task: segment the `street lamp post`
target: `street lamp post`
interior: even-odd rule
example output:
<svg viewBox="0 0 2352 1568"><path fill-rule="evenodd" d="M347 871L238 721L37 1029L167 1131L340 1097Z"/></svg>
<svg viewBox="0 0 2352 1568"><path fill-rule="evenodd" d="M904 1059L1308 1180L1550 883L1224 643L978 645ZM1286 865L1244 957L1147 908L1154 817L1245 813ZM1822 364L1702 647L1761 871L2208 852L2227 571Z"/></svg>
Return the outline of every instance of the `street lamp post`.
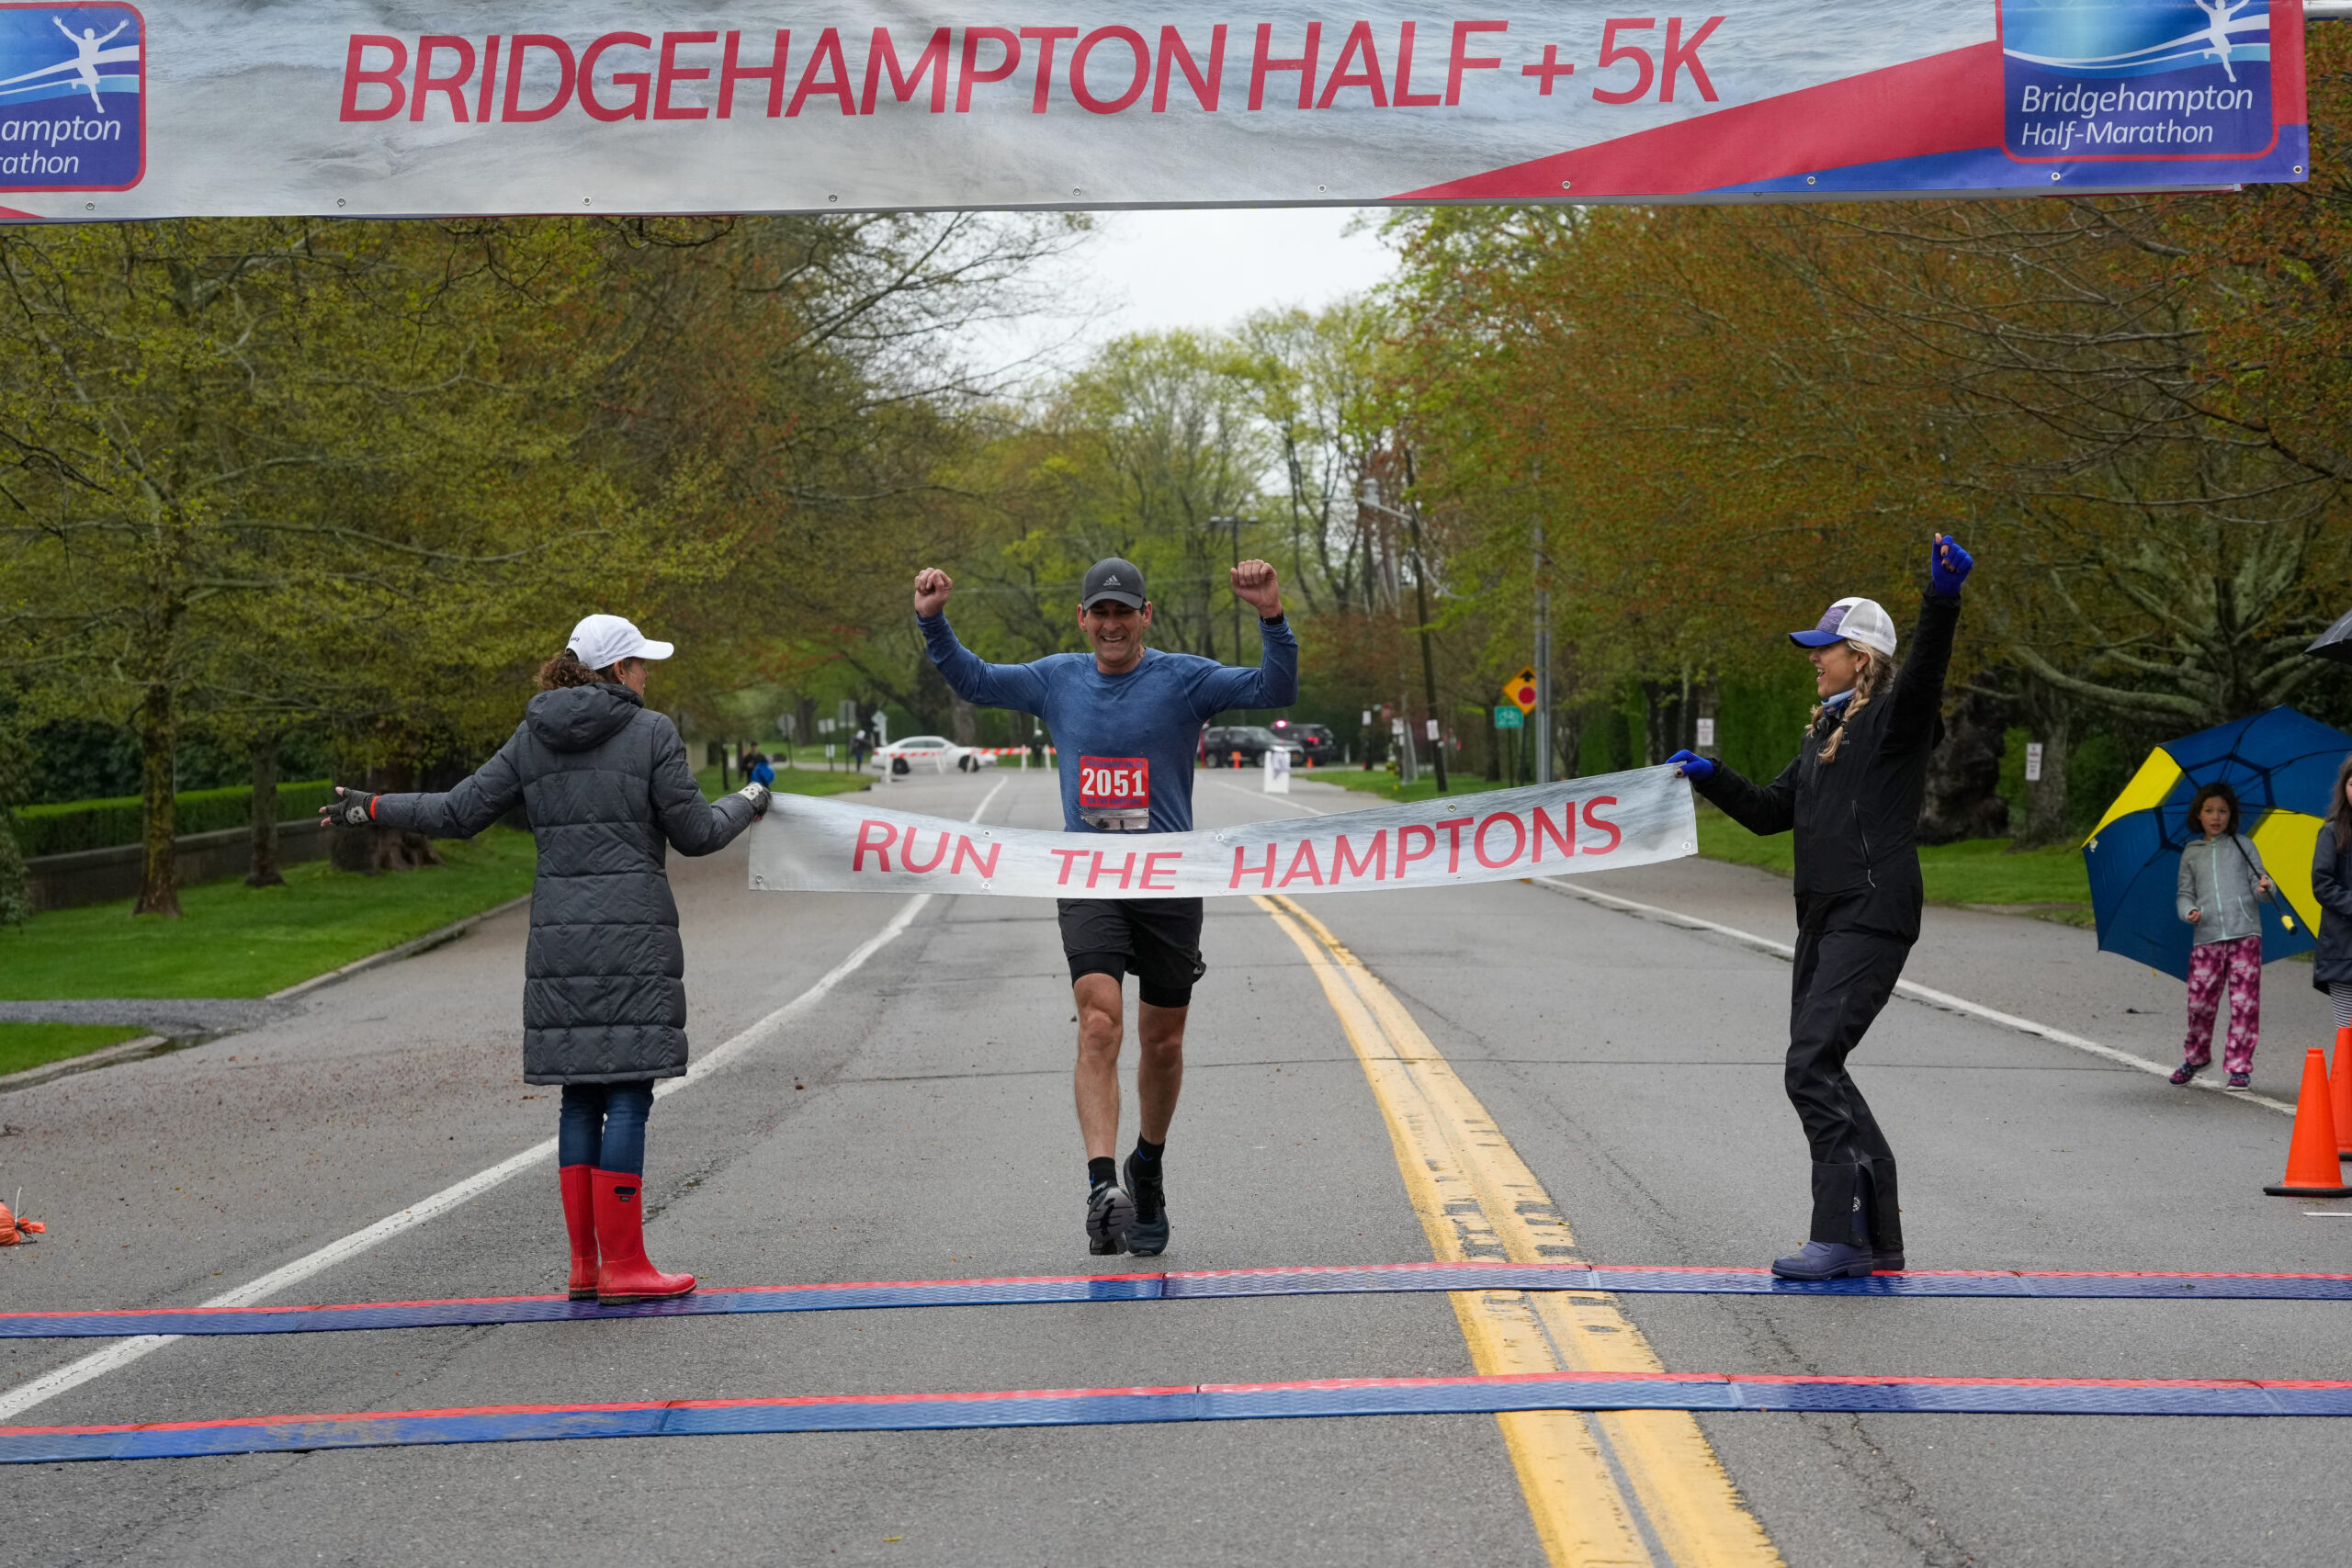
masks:
<svg viewBox="0 0 2352 1568"><path fill-rule="evenodd" d="M1230 531L1232 566L1238 569L1240 562L1239 547L1239 535L1244 519L1237 514L1225 515L1212 515L1208 520L1212 527L1224 525ZM1234 603L1234 661L1238 664L1248 663L1242 641L1241 601L1237 594Z"/></svg>
<svg viewBox="0 0 2352 1568"><path fill-rule="evenodd" d="M1376 482L1367 476L1361 484L1360 503L1407 523L1414 558L1417 616L1428 714L1439 729L1431 744L1437 794L1448 793L1448 780L1443 741L1443 725L1439 707L1426 599L1426 567L1417 511L1399 511L1375 500Z"/></svg>

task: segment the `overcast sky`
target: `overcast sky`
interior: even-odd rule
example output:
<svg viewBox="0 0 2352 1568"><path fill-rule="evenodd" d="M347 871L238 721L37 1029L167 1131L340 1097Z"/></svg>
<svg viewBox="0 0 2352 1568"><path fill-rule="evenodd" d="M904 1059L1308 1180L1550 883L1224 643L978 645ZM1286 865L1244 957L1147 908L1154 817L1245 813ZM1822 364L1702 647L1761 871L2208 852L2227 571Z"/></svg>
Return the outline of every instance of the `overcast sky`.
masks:
<svg viewBox="0 0 2352 1568"><path fill-rule="evenodd" d="M1069 312L1032 320L1007 333L992 353L1010 359L1042 351L1071 362L1087 347L1125 333L1178 328L1221 329L1269 306L1299 305L1313 309L1371 288L1392 276L1395 256L1370 228L1350 234L1358 209L1162 209L1097 214L1094 236L1067 263Z"/></svg>

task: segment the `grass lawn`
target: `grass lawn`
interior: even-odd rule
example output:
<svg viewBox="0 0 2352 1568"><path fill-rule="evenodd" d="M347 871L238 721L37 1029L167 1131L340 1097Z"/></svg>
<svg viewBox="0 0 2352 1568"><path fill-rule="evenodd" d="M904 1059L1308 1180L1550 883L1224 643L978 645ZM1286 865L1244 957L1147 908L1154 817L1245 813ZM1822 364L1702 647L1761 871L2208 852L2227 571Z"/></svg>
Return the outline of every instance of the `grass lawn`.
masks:
<svg viewBox="0 0 2352 1568"><path fill-rule="evenodd" d="M812 795L829 795L872 787L876 774L849 772L844 766L841 771L824 771L820 761L815 768L805 766L776 770L774 791ZM697 781L706 796L715 799L721 794L718 767L709 766L696 771ZM745 782L741 774L729 768L728 778L730 788L740 789Z"/></svg>
<svg viewBox="0 0 2352 1568"><path fill-rule="evenodd" d="M283 887L256 890L234 876L181 890L182 919L130 918L130 901L36 914L19 930L0 931L0 1000L109 998L257 998L407 941L529 891L536 854L529 834L494 828L472 840L437 843L445 865L371 877L335 872L323 861L289 866Z"/></svg>
<svg viewBox="0 0 2352 1568"><path fill-rule="evenodd" d="M1920 849L1920 859L1927 899L1946 904L2077 904L2086 919L2091 904L2086 868L2078 849L2070 845L2010 853L2007 840L1979 840ZM1703 857L1766 868L1785 875L1793 874L1793 845L1791 834L1758 838L1717 810L1702 804L1698 818L1700 853Z"/></svg>
<svg viewBox="0 0 2352 1568"><path fill-rule="evenodd" d="M1308 771L1295 770L1294 778L1368 793L1391 801L1421 801L1437 797L1435 775L1425 772L1411 786L1400 786L1396 776L1381 768L1367 772L1359 767L1337 766ZM1449 776L1449 796L1495 790L1512 786L1487 781L1482 776L1464 776L1456 773ZM1241 772L1254 780L1260 776L1251 769Z"/></svg>
<svg viewBox="0 0 2352 1568"><path fill-rule="evenodd" d="M136 1027L17 1022L0 1022L0 1077L143 1036L150 1032Z"/></svg>

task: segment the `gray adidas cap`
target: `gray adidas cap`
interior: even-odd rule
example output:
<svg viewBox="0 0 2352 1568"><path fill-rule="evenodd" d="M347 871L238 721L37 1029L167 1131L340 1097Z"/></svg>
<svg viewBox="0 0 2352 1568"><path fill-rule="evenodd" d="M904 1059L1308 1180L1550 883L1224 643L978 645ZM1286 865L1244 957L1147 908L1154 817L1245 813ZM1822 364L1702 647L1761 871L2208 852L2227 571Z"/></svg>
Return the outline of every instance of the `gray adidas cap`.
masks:
<svg viewBox="0 0 2352 1568"><path fill-rule="evenodd" d="M1084 576L1080 604L1089 607L1105 599L1140 610L1147 603L1143 572L1132 563L1120 558L1109 558L1096 563Z"/></svg>

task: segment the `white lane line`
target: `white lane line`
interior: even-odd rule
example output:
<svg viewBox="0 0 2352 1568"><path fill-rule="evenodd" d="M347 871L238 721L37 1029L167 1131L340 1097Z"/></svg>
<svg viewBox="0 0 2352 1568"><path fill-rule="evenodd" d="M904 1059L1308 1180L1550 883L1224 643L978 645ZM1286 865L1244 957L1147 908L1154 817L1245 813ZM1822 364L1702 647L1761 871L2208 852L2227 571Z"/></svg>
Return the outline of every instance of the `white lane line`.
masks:
<svg viewBox="0 0 2352 1568"><path fill-rule="evenodd" d="M1895 988L1900 995L1948 1010L1958 1012L2085 1052L2130 1067L2168 1078L2172 1068L2132 1054L2038 1021L1996 1010L1908 980L1899 980ZM1710 931L1786 959L1793 959L1792 946L1717 922L1570 884L1554 877L1534 877L1530 881L1551 890L1688 928ZM2246 1090L2231 1090L2206 1079L2196 1079L2191 1085L2291 1116L2295 1109L2291 1104Z"/></svg>
<svg viewBox="0 0 2352 1568"><path fill-rule="evenodd" d="M549 1138L385 1218L201 1304L206 1307L238 1307L255 1303L445 1213L553 1156L557 1144ZM913 894L887 925L799 995L691 1064L687 1075L657 1085L657 1098L704 1079L736 1056L766 1043L907 930L933 895ZM180 1336L143 1336L124 1339L0 1395L0 1422L11 1421L33 1407L175 1342ZM977 822L1010 780L1001 778L967 819Z"/></svg>
<svg viewBox="0 0 2352 1568"><path fill-rule="evenodd" d="M1333 813L1277 795L1268 795L1219 779L1206 781L1227 790L1272 805L1281 805L1295 810L1315 815L1328 815Z"/></svg>

